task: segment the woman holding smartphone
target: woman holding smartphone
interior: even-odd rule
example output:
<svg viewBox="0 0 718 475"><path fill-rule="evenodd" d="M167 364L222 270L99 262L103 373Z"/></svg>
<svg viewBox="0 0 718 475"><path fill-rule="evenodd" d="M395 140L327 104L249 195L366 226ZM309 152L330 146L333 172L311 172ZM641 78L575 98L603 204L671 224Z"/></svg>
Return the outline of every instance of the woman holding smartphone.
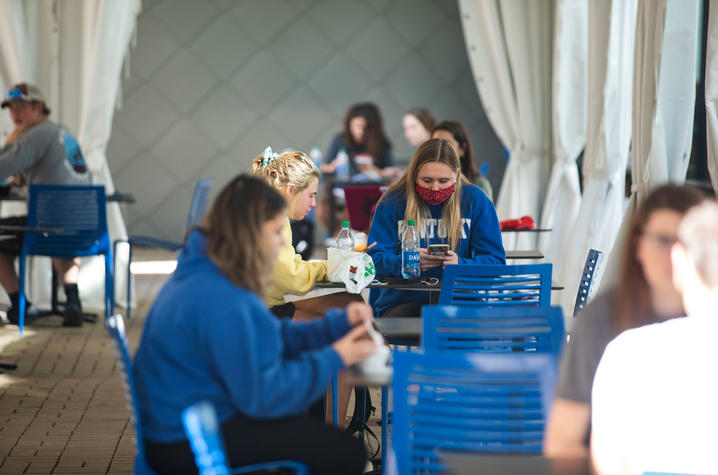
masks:
<svg viewBox="0 0 718 475"><path fill-rule="evenodd" d="M427 140L416 151L407 170L398 181L387 190L377 205L368 240L378 244L369 251L375 263L377 275L392 276L401 276L401 239L407 220L414 220L420 240L420 266L422 278L441 277L443 268L448 264L505 264L505 255L497 216L493 204L479 188L469 183L462 174L459 156L447 140L435 138ZM422 306L429 303L428 292L406 291L390 289L373 289L370 300L377 316L419 317ZM444 244L443 250L436 247L428 248L433 244Z"/></svg>

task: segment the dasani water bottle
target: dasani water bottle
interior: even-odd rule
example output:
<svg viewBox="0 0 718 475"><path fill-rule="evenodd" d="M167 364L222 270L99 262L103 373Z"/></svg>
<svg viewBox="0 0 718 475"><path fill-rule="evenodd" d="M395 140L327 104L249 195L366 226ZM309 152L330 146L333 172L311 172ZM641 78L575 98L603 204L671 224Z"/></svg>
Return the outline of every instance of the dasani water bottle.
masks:
<svg viewBox="0 0 718 475"><path fill-rule="evenodd" d="M402 276L406 279L410 279L419 277L420 273L419 240L415 225L415 220L407 220L407 225L402 235L401 247L402 249Z"/></svg>

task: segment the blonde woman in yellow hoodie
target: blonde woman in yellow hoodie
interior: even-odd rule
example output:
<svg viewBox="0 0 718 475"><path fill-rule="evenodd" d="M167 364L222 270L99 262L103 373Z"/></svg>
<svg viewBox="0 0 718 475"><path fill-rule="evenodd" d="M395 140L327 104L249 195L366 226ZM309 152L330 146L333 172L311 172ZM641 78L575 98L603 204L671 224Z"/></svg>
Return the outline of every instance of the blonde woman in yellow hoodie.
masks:
<svg viewBox="0 0 718 475"><path fill-rule="evenodd" d="M266 179L287 201L289 208L289 216L282 231L285 245L281 247L274 268L273 279L267 294L267 304L275 315L300 320L323 317L330 308L344 307L353 301L362 301L361 297L344 292L325 295L320 297L296 300L290 303L285 302L285 294L303 295L315 287L317 281L327 280L327 261L305 261L295 251L292 245L292 237L289 219L300 220L307 216L316 203L316 198L320 173L318 169L307 155L300 151L274 154L269 147L253 161L252 173Z"/></svg>
<svg viewBox="0 0 718 475"><path fill-rule="evenodd" d="M330 308L345 308L350 302L363 301L361 297L343 292L286 302L284 294L303 295L314 288L316 281L327 280L327 260L305 262L292 246L292 237L289 219L301 220L315 207L320 172L309 157L301 151L274 154L269 147L252 163L252 173L265 179L287 200L289 211L289 216L282 230L282 236L285 243L280 249L274 267L273 276L267 292L267 304L276 316L301 320L323 317ZM338 414L346 414L352 388L342 384L340 374ZM340 416L340 424L344 422Z"/></svg>

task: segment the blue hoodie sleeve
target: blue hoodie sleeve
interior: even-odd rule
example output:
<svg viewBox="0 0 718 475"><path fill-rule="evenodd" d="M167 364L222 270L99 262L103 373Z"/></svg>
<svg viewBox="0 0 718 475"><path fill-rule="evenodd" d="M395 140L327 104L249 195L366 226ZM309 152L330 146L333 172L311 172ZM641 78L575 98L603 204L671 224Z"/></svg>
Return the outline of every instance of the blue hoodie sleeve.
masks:
<svg viewBox="0 0 718 475"><path fill-rule="evenodd" d="M472 194L470 212L472 219L469 240L469 257L459 257L459 264L477 264L481 265L492 264L505 264L505 253L498 218L494 206L484 193L476 188L476 192Z"/></svg>
<svg viewBox="0 0 718 475"><path fill-rule="evenodd" d="M208 347L217 373L238 409L249 417L260 418L275 418L299 414L323 393L332 375L343 368L342 359L330 346L311 351L300 352L295 359L284 359L281 326L257 298L255 302L251 299L225 309L231 314L213 320L207 326Z"/></svg>
<svg viewBox="0 0 718 475"><path fill-rule="evenodd" d="M377 242L376 246L368 251L373 260L376 270L376 274L382 276L401 276L401 256L398 232L398 221L403 217L404 207L401 207L401 217L397 217L397 211L399 204L395 198L388 196L381 201L377 207L375 213L371 226L367 242L372 243Z"/></svg>
<svg viewBox="0 0 718 475"><path fill-rule="evenodd" d="M349 331L351 327L348 322L347 316L345 311L338 309L333 309L326 313L325 317L309 321L297 322L293 322L289 319L282 319L281 328L284 344L284 357L292 359L298 356L302 351L316 349L332 343L343 336Z"/></svg>

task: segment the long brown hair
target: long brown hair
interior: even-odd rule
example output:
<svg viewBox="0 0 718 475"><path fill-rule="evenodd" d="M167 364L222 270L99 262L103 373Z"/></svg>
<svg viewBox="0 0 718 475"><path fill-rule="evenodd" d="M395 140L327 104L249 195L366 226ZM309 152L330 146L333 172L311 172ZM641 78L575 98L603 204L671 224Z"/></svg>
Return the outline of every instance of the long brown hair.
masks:
<svg viewBox="0 0 718 475"><path fill-rule="evenodd" d="M377 167L382 168L387 165L384 162L384 151L392 145L384 133L382 116L378 108L374 103L367 102L365 103L358 103L351 106L346 115L344 121L344 129L342 135L344 142L347 146L347 153L352 154L352 149L363 146L368 154L372 156ZM349 122L356 117L361 117L367 120L362 139L362 143L356 143L350 131Z"/></svg>
<svg viewBox="0 0 718 475"><path fill-rule="evenodd" d="M262 235L262 226L268 221L275 218L288 208L284 198L264 180L244 173L236 177L219 192L203 222L198 228L207 238L206 253L210 259L230 281L236 285L247 289L264 298L268 281L271 276L273 261L263 254Z"/></svg>
<svg viewBox="0 0 718 475"><path fill-rule="evenodd" d="M396 193L406 196L406 208L404 218L406 220L412 219L416 221L417 230L421 233L425 225L424 220L431 218L428 206L415 190L417 176L420 168L425 164L431 162L440 162L450 167L457 175L454 192L444 204L442 210L442 221L446 229L451 248L456 250L462 233L461 208L461 186L470 184L461 173L459 157L454 149L448 141L443 139L429 139L420 145L414 154L406 171L396 183L389 187L380 200L380 202L390 195Z"/></svg>
<svg viewBox="0 0 718 475"><path fill-rule="evenodd" d="M464 152L463 156L460 156L461 166L462 172L467 179L473 183L479 176L479 172L476 166L474 159L473 149L470 138L467 131L461 123L457 121L443 121L431 130L432 136L435 131L442 130L450 133L457 142L459 146Z"/></svg>
<svg viewBox="0 0 718 475"><path fill-rule="evenodd" d="M616 335L628 329L657 322L652 302L651 290L637 256L638 242L648 221L653 213L660 210L672 211L683 215L692 207L698 204L706 198L703 193L692 187L668 184L660 186L651 191L635 212L627 236L621 270L615 298L615 309L613 313L613 328Z"/></svg>

